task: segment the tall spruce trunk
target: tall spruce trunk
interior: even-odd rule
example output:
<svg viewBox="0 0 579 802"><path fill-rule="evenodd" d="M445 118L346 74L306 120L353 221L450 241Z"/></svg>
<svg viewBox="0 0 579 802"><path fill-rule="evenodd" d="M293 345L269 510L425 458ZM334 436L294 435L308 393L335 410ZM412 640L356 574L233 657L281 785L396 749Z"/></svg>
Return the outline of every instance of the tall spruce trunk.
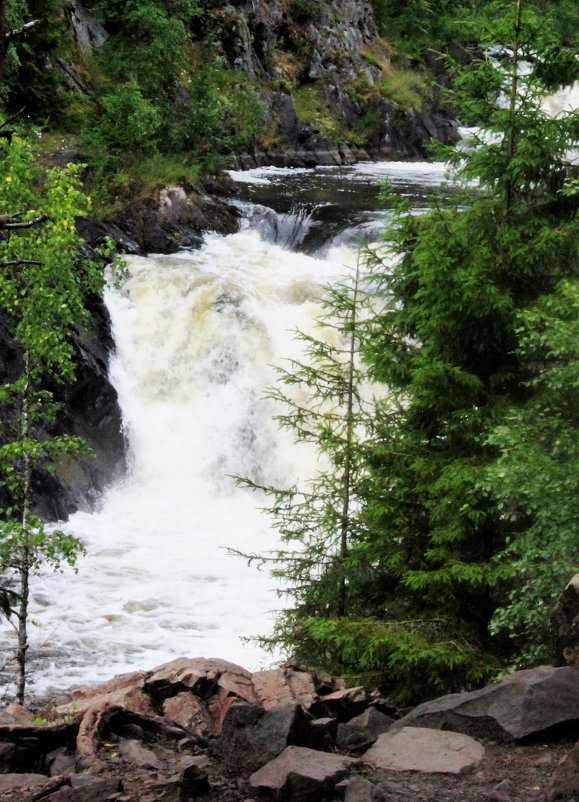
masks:
<svg viewBox="0 0 579 802"><path fill-rule="evenodd" d="M348 540L350 525L350 514L351 490L354 425L354 384L356 345L357 306L358 300L359 278L359 263L356 267L354 290L352 301L351 331L348 356L347 392L346 401L346 444L343 476L342 481L342 504L340 534L340 583L337 612L339 616L346 616L348 611L346 573L346 561L348 554Z"/></svg>

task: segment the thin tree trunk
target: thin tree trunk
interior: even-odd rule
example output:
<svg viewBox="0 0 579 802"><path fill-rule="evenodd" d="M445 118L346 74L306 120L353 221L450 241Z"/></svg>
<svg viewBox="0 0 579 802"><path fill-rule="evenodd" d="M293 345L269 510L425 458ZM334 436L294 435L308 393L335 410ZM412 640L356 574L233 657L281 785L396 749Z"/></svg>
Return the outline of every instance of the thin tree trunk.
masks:
<svg viewBox="0 0 579 802"><path fill-rule="evenodd" d="M350 514L353 440L354 432L354 384L357 329L357 309L359 285L359 262L356 267L354 290L352 301L351 332L349 347L348 368L348 377L346 403L346 446L342 484L342 502L340 544L340 583L338 603L338 615L345 616L347 612L346 560L348 555L348 540L350 525Z"/></svg>
<svg viewBox="0 0 579 802"><path fill-rule="evenodd" d="M21 420L21 441L24 445L21 533L22 538L18 571L20 580L20 601L18 615L18 639L17 662L18 666L17 699L19 703L23 705L26 682L26 668L28 644L27 628L28 618L30 559L30 520L32 464L26 443L30 428L30 357L27 350L24 355L25 369L25 382L23 390Z"/></svg>
<svg viewBox="0 0 579 802"><path fill-rule="evenodd" d="M0 77L1 79L6 53L6 0L0 0Z"/></svg>
<svg viewBox="0 0 579 802"><path fill-rule="evenodd" d="M518 66L522 13L522 0L516 0L515 33L513 49L509 114L509 130L507 144L507 157L508 161L507 168L510 170L511 163L516 153L516 138L515 119L518 83ZM505 190L505 209L508 213L512 207L513 197L513 182L509 176Z"/></svg>

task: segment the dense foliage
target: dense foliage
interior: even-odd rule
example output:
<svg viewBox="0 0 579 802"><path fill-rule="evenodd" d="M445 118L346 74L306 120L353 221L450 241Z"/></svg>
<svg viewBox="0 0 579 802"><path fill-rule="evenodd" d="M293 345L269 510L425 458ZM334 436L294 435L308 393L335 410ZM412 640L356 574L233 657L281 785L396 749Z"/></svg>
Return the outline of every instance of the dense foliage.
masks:
<svg viewBox="0 0 579 802"><path fill-rule="evenodd" d="M478 135L469 152L448 151L443 155L457 164L460 179L478 179L476 191L466 185L460 202L452 208L435 202L430 213L414 217L403 200L396 201L397 222L387 233L387 257L381 248L370 256L377 306L361 335L371 377L389 387L388 399L378 404L371 424L372 438L357 446L358 477L355 537L350 541L346 565L349 603L346 614L332 614L339 585L328 581L323 599L315 595L323 576L299 592L313 603L281 616L275 640L305 663L375 681L403 703L478 683L504 668L550 657L546 621L555 596L576 570L579 554L577 539L577 301L578 241L577 194L564 188L564 150L577 140L578 113L551 118L541 108L546 91L575 79L577 65L564 52L546 22L522 3L493 5L493 25L486 31L488 46L456 80L454 100L470 123L485 121L486 135ZM306 540L302 556L313 556L314 540ZM316 521L295 518L303 532ZM285 577L296 580L288 561Z"/></svg>
<svg viewBox="0 0 579 802"><path fill-rule="evenodd" d="M113 0L89 0L85 5L101 24L105 40L100 46L79 52L74 41L60 0L41 3L34 0L6 0L6 25L9 30L36 19L37 23L10 44L5 65L5 78L0 99L10 110L25 106L27 116L42 126L55 127L74 136L82 158L89 164L88 179L96 198L115 196L131 176L146 182L160 170L174 178L175 170L183 180L196 178L199 169L214 169L218 155L251 142L263 121L263 113L256 87L230 68L209 44L197 36L197 22L203 12L196 0L152 0L126 3Z"/></svg>

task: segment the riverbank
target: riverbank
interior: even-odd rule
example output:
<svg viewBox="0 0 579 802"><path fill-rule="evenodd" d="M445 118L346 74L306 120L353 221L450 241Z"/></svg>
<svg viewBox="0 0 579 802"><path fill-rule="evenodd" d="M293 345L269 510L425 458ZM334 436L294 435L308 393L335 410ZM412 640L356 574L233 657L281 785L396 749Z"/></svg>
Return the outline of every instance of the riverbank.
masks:
<svg viewBox="0 0 579 802"><path fill-rule="evenodd" d="M292 666L252 673L224 660L180 658L155 669L118 677L104 685L72 692L51 702L36 717L15 705L0 711L0 748L3 758L0 792L3 802L177 802L201 797L211 802L237 802L262 799L295 802L542 802L575 799L579 786L577 737L579 724L579 669L544 667L519 672L485 689L436 699L400 716L380 694Z"/></svg>

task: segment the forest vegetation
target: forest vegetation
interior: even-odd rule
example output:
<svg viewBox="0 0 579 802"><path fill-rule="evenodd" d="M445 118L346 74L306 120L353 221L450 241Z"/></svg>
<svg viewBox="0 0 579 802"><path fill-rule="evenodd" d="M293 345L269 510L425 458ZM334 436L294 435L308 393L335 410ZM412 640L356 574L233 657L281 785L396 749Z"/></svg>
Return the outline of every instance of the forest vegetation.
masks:
<svg viewBox="0 0 579 802"><path fill-rule="evenodd" d="M452 207L434 202L428 215L411 216L401 200L390 198L398 215L381 248L363 254L355 276L330 291L321 325L340 331L346 344L343 352L306 337L306 359L281 371L281 385L271 393L289 406L279 422L317 445L330 466L311 487L269 488L274 518L289 547L275 555L257 555L286 580L293 607L280 615L272 643L306 664L379 686L400 704L480 683L502 671L550 659L548 607L577 568L578 475L578 186L563 168L564 153L579 139L578 113L551 118L540 108L543 96L578 79L579 12L573 0L502 0L496 4L474 0L373 0L381 47L396 66L381 89L403 108L421 104L420 80L435 83L443 70L448 102L466 125L482 125L493 136L468 152L439 148L438 156L455 163L465 191ZM15 568L21 580L16 595L5 590L3 610L20 605L20 698L25 684L27 576L40 565L72 561L81 544L43 526L30 505L33 463L49 467L82 444L69 438L39 439L37 425L55 417L55 387L74 379L71 331L87 322L86 297L100 290L99 267L79 258L74 221L89 211L88 191L102 213L114 214L115 200L136 179L153 187L195 179L219 166L222 157L275 134L264 118L261 96L264 77L248 80L224 61L211 36L221 5L210 0L86 0L86 7L99 15L108 37L100 46L78 54L59 0L0 0L2 59L0 150L0 304L10 332L20 349L19 374L1 390L2 421L0 561L4 572ZM320 129L327 111L312 100L311 81L273 78L277 90L289 91ZM317 20L323 0L291 0L287 5L297 26ZM62 140L72 147L78 165L45 171L39 166ZM283 387L300 382L312 389L311 407L293 406ZM369 407L359 386L371 380L389 388L386 398ZM326 126L327 135L343 136L340 127ZM382 58L368 50L367 61Z"/></svg>
<svg viewBox="0 0 579 802"><path fill-rule="evenodd" d="M306 336L306 361L289 363L272 395L288 409L278 419L301 440L313 441L328 465L310 485L287 488L263 487L276 525L288 547L273 554L249 555L282 579L291 603L278 617L276 632L261 642L309 666L348 675L353 682L378 685L400 704L411 704L440 693L476 686L506 670L552 661L549 615L558 593L575 573L579 560L577 353L578 256L577 181L565 176L565 152L577 139L578 111L552 119L540 107L546 93L577 80L577 60L561 47L561 39L530 4L498 3L487 26L479 32L481 53L464 68L455 65L452 95L467 124L483 124L487 133L469 153L440 147L438 151L457 168L456 183L465 182L462 195L452 207L433 198L431 212L417 217L393 191L389 199L397 216L380 247L366 252L363 281L359 269L343 286L329 288L318 338ZM371 409L363 384L371 379L388 390ZM297 384L309 388L310 401L297 403L285 388ZM503 60L490 61L482 48L504 42ZM329 346L324 329L340 331L343 347Z"/></svg>

